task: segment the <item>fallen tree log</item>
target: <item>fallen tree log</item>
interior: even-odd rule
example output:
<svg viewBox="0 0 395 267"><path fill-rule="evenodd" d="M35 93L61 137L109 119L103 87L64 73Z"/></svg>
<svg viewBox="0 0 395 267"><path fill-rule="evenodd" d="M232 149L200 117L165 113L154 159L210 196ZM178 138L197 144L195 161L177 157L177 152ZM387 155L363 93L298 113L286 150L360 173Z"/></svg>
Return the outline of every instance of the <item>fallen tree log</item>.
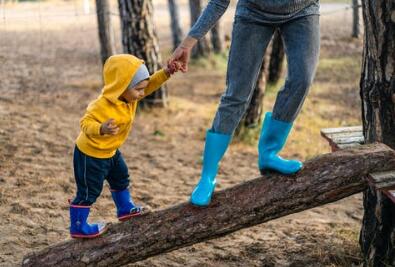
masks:
<svg viewBox="0 0 395 267"><path fill-rule="evenodd" d="M369 173L384 171L395 170L395 151L382 144L372 144L319 156L306 162L304 168L298 174L291 176L286 176L274 173L263 176L215 193L212 203L208 208L198 208L186 203L143 215L128 222L112 225L107 233L100 238L89 240L69 240L30 254L23 259L22 266L117 266L142 260L155 255L167 252L210 239L222 236L244 228L259 224L277 218L339 200L343 198L363 191L367 184L366 179Z"/></svg>

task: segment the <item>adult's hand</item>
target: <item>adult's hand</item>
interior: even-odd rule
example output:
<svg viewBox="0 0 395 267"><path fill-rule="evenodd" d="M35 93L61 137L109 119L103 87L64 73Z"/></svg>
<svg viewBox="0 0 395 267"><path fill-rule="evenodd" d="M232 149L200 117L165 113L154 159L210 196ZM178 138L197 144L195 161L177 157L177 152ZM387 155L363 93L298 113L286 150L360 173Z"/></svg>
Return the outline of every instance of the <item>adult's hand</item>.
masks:
<svg viewBox="0 0 395 267"><path fill-rule="evenodd" d="M181 64L180 69L184 73L188 71L188 65L190 58L192 49L197 42L197 39L193 38L194 37L187 36L175 50L172 55L168 61L168 64L172 64L176 61L177 61Z"/></svg>

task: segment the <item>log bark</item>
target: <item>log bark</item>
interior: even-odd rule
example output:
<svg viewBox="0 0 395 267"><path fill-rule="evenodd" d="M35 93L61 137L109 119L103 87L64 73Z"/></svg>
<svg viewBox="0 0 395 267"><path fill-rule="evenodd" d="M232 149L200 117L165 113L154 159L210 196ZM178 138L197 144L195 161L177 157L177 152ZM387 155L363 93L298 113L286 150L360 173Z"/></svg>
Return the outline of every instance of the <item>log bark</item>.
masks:
<svg viewBox="0 0 395 267"><path fill-rule="evenodd" d="M395 168L395 151L382 144L371 144L354 149L344 150L319 156L305 163L305 167L297 175L287 176L275 173L260 177L215 193L211 205L207 208L200 208L184 203L165 209L143 215L128 222L112 225L107 233L99 238L84 241L78 240L69 240L33 253L25 257L22 266L120 266L124 264L139 261L155 255L167 252L196 243L226 235L240 229L252 226L287 215L298 212L342 199L365 189L367 183L364 177L373 172L391 170Z"/></svg>
<svg viewBox="0 0 395 267"><path fill-rule="evenodd" d="M366 143L377 142L382 142L395 149L395 49L395 6L394 1L362 0L364 24L364 45L361 82L360 80L362 107L363 131ZM364 214L360 238L360 243L364 259L364 266L395 266L395 206L385 194L370 187L364 194Z"/></svg>

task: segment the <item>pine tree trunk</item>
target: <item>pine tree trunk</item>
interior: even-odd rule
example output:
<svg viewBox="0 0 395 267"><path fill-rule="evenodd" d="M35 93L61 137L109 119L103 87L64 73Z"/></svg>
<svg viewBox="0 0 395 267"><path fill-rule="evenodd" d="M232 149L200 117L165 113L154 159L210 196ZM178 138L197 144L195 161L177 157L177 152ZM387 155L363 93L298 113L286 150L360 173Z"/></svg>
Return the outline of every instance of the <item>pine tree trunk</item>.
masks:
<svg viewBox="0 0 395 267"><path fill-rule="evenodd" d="M352 37L355 38L359 38L360 33L359 22L359 0L352 0L353 10L353 22Z"/></svg>
<svg viewBox="0 0 395 267"><path fill-rule="evenodd" d="M206 38L207 37L202 37L195 46L192 51L192 58L196 58L205 57L209 55L210 51L209 43L208 42ZM196 22L200 15L202 10L201 4L201 0L189 0L190 11L191 21L191 26L193 26L195 22Z"/></svg>
<svg viewBox="0 0 395 267"><path fill-rule="evenodd" d="M101 55L102 64L104 64L108 57L115 54L115 43L112 28L111 18L109 4L108 0L96 0L96 5L98 25L99 41L100 41Z"/></svg>
<svg viewBox="0 0 395 267"><path fill-rule="evenodd" d="M365 32L362 73L360 84L361 88L363 128L366 142L371 143L376 141L383 142L395 150L395 6L394 1L362 0ZM365 266L395 266L395 206L385 195L370 188L364 194L364 205L365 209L360 237L360 243L364 259Z"/></svg>
<svg viewBox="0 0 395 267"><path fill-rule="evenodd" d="M122 42L124 53L132 54L144 60L148 69L151 74L161 68L161 57L159 51L158 39L153 20L153 8L151 0L118 0L121 21L122 35ZM167 102L167 93L166 86L161 86L163 87L144 99L140 102L140 106L144 107L149 106L166 106Z"/></svg>
<svg viewBox="0 0 395 267"><path fill-rule="evenodd" d="M211 30L211 41L214 53L221 53L223 50L223 42L221 36L220 24L218 21L213 28Z"/></svg>
<svg viewBox="0 0 395 267"><path fill-rule="evenodd" d="M171 21L171 27L173 43L173 48L176 49L181 42L182 36L183 35L182 30L180 25L180 21L179 10L176 0L168 0L168 3Z"/></svg>
<svg viewBox="0 0 395 267"><path fill-rule="evenodd" d="M284 56L284 48L282 39L280 34L278 30L277 29L273 37L272 44L272 49L270 57L268 80L271 83L277 83L281 77L282 72L283 68Z"/></svg>

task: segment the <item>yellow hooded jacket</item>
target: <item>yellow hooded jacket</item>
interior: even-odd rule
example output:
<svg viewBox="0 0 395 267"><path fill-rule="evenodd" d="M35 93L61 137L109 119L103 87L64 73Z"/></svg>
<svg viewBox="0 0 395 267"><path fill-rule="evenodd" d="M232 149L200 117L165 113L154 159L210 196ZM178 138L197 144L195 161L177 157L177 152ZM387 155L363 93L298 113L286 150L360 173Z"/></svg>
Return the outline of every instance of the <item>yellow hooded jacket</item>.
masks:
<svg viewBox="0 0 395 267"><path fill-rule="evenodd" d="M113 156L118 148L124 143L131 129L132 123L134 119L138 102L126 103L118 99L119 97L127 88L139 67L145 62L135 56L124 54L111 56L106 62L103 69L104 83L104 87L101 94L97 99L90 103L85 114L80 121L81 132L77 138L76 143L77 147L84 153L92 157L99 158L109 158ZM145 96L149 95L159 88L169 77L162 68L149 77L149 84L145 89ZM119 132L115 135L100 135L100 130L101 124L111 118L115 119L115 123L119 128Z"/></svg>

